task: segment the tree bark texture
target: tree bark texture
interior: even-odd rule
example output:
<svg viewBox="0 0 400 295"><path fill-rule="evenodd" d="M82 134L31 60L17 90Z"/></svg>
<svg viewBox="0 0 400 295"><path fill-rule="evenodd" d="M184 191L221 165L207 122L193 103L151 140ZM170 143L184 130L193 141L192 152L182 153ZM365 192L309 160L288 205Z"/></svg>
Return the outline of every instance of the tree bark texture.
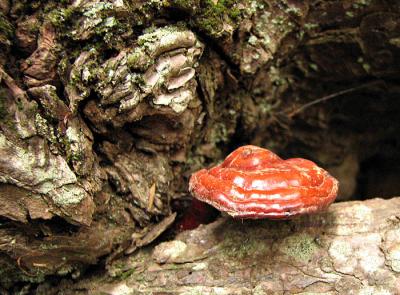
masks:
<svg viewBox="0 0 400 295"><path fill-rule="evenodd" d="M400 159L399 138L400 6L396 0L320 1L264 1L202 0L102 1L96 0L52 1L0 0L0 283L8 289L15 281L41 282L49 274L78 276L85 267L106 260L107 265L116 257L131 253L152 242L174 222L179 201L189 198L186 181L192 172L221 160L225 154L240 144L251 143L270 148L284 156L305 156L325 167L341 180L341 199L354 195L360 164L369 159L379 159L379 167L374 166L364 175L365 189L379 195L395 182L398 169L393 163ZM358 231L351 229L349 247L358 243ZM319 246L305 237L313 254ZM324 284L340 279L342 274L333 274Z"/></svg>
<svg viewBox="0 0 400 295"><path fill-rule="evenodd" d="M333 204L327 213L297 218L289 221L249 220L236 220L229 217L221 218L213 223L201 226L195 230L183 232L173 240L140 250L134 255L115 262L108 271L114 278L103 276L83 281L71 287L71 281L66 281L55 290L71 288L70 294L128 294L333 294L400 294L400 197L388 200L374 199L362 202L357 201ZM42 284L39 293L54 292L51 287Z"/></svg>

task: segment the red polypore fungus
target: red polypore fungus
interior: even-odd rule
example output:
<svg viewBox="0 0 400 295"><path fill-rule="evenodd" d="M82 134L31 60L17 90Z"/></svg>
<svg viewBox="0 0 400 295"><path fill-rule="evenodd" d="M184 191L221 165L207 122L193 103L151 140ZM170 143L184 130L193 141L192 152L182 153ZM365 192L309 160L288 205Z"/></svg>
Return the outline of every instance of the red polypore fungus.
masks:
<svg viewBox="0 0 400 295"><path fill-rule="evenodd" d="M189 184L189 189L196 198L212 205L221 211L225 211L233 217L259 219L259 218L286 219L297 215L317 212L325 209L335 200L338 189L338 181L323 169L317 166L314 162L300 158L296 158L284 160L269 150L249 145L238 148L234 151L219 165L208 170L202 169L192 175Z"/></svg>

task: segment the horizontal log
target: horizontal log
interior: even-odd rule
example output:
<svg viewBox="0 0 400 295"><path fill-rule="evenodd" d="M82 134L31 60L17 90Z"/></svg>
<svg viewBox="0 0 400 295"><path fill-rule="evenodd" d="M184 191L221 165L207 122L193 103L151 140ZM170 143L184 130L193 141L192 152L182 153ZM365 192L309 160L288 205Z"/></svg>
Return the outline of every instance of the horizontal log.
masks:
<svg viewBox="0 0 400 295"><path fill-rule="evenodd" d="M114 262L107 275L75 284L74 290L87 290L94 294L101 291L107 294L287 294L307 292L329 294L400 294L400 198L394 198L389 200L375 199L364 201L345 202L333 204L327 212L284 221L256 220L239 220L228 217L222 217L210 224L201 226L194 230L182 232L174 240L143 248L134 254ZM115 276L111 284L106 278L110 275Z"/></svg>

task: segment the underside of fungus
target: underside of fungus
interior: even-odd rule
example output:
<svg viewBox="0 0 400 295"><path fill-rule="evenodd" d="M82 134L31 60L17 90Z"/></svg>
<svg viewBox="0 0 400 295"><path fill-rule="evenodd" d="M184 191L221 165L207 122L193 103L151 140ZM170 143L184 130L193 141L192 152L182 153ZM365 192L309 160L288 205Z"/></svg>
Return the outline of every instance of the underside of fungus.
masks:
<svg viewBox="0 0 400 295"><path fill-rule="evenodd" d="M257 219L261 218L280 219L285 219L302 214L314 213L325 209L335 200L338 189L338 181L323 169L317 166L314 162L300 158L296 158L284 160L269 150L249 145L238 148L227 157L224 162L208 170L203 169L193 174L190 180L189 189L195 197L236 218L246 218Z"/></svg>

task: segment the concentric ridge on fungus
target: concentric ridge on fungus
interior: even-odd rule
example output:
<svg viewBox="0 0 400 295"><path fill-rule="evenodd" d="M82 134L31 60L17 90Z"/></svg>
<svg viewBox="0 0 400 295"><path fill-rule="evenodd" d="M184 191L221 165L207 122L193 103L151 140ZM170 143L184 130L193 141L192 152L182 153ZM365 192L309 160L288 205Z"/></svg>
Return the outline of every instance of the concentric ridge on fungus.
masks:
<svg viewBox="0 0 400 295"><path fill-rule="evenodd" d="M196 198L209 204L237 218L248 218L257 219L261 218L284 219L298 215L312 213L326 209L335 199L338 191L338 181L323 169L317 166L314 162L300 158L296 158L284 160L269 150L249 145L240 147L234 151L220 164L208 170L202 169L192 175L189 184L189 190Z"/></svg>

